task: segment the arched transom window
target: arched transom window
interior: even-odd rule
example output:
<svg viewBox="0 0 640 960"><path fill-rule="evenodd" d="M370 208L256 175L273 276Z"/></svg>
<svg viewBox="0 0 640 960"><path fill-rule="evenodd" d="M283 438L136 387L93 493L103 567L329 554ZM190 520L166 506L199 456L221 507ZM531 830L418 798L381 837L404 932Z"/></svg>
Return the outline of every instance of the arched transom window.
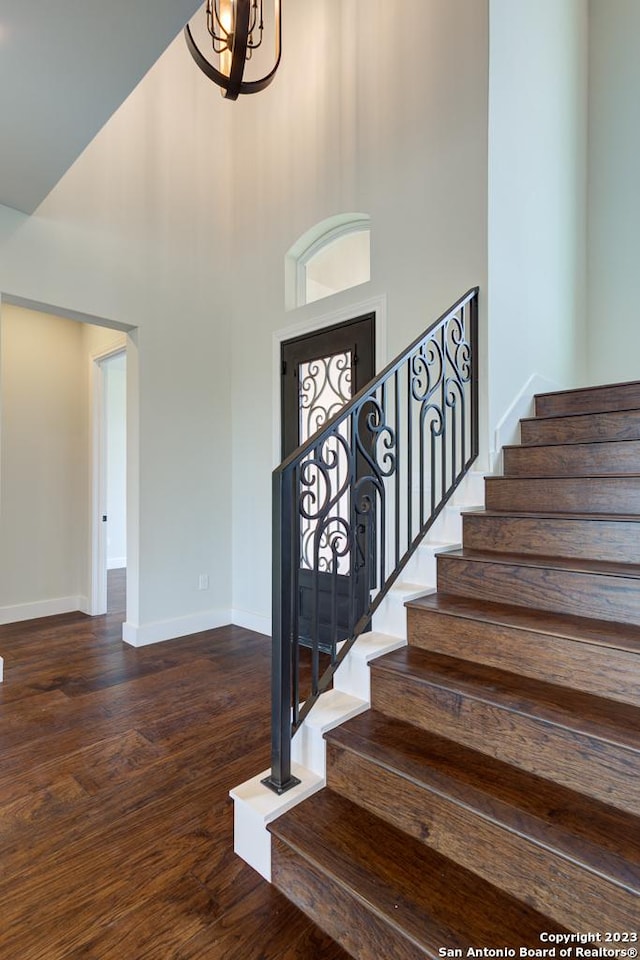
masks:
<svg viewBox="0 0 640 960"><path fill-rule="evenodd" d="M287 283L288 289L287 304L289 308L310 303L366 282L370 280L370 218L363 214L342 214L323 221L304 234L292 247L287 255L288 267Z"/></svg>

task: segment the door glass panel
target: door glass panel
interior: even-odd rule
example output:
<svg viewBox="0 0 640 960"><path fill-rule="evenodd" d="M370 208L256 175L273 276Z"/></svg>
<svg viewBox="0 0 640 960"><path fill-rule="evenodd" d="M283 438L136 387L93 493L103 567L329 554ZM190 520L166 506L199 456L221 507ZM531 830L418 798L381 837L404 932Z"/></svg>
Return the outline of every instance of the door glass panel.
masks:
<svg viewBox="0 0 640 960"><path fill-rule="evenodd" d="M299 431L300 445L304 442L333 416L352 398L351 349L342 353L301 363L299 367L299 414L300 418Z"/></svg>
<svg viewBox="0 0 640 960"><path fill-rule="evenodd" d="M352 398L352 351L348 350L342 353L301 363L299 367L299 436L301 445L342 408ZM333 519L317 537L317 521L301 517L301 553L303 569L316 569L327 572L348 575L350 568L350 556L345 550L344 527L341 521L349 522L350 508L348 491L344 492L332 512ZM323 445L323 458L335 464L330 476L332 494L341 489L347 475L348 461L345 449L338 439L331 437ZM340 428L340 432L348 441L350 427L348 419Z"/></svg>

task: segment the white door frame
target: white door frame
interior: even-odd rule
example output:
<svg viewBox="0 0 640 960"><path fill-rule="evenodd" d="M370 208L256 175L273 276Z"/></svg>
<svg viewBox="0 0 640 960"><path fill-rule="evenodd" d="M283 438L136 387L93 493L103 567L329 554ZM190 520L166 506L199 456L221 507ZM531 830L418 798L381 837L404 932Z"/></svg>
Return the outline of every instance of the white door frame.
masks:
<svg viewBox="0 0 640 960"><path fill-rule="evenodd" d="M103 518L106 514L107 468L106 437L106 386L103 362L113 357L127 353L126 344L109 348L92 355L90 372L91 384L91 454L92 458L91 481L91 556L90 605L89 614L93 616L107 613L107 549L106 526Z"/></svg>

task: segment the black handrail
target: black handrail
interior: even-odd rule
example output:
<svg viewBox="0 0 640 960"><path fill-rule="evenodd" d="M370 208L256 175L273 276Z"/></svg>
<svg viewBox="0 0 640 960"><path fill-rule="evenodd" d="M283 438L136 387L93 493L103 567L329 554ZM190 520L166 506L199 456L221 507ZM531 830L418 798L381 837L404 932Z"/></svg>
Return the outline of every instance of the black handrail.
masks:
<svg viewBox="0 0 640 960"><path fill-rule="evenodd" d="M356 640L369 626L372 616L478 455L478 287L471 289L273 472L273 580L272 769L265 783L280 794L299 782L291 773L291 739L320 695L328 689L336 670ZM311 694L300 704L300 646L311 650ZM320 677L320 656L327 652L331 661Z"/></svg>

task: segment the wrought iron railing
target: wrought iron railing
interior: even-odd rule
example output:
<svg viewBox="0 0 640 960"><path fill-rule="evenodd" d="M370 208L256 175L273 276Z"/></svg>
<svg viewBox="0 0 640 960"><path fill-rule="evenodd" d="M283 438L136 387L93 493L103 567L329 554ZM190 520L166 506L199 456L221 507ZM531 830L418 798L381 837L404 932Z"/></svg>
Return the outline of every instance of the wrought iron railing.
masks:
<svg viewBox="0 0 640 960"><path fill-rule="evenodd" d="M316 433L281 464L273 473L273 602L272 769L265 783L280 794L298 782L291 774L291 739L318 698L331 684L333 675L357 638L369 628L372 616L478 455L477 303L478 288L469 291ZM301 704L301 650L310 661L310 689Z"/></svg>

